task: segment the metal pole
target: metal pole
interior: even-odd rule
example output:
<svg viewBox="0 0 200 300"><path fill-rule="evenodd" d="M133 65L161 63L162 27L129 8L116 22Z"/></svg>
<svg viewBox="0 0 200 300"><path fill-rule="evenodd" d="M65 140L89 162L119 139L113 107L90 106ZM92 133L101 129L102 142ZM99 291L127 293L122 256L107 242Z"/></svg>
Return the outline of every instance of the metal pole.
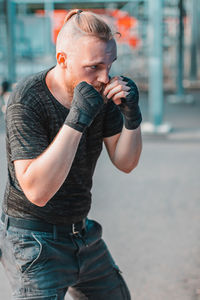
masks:
<svg viewBox="0 0 200 300"><path fill-rule="evenodd" d="M183 0L179 0L179 32L178 47L177 52L178 50L178 65L177 72L178 70L177 79L177 92L178 96L180 96L184 94L183 82L184 64L184 32L183 13Z"/></svg>
<svg viewBox="0 0 200 300"><path fill-rule="evenodd" d="M156 127L162 124L163 116L163 38L162 40L163 33L162 18L163 0L156 1L154 0L149 0L149 110L150 120L152 124Z"/></svg>
<svg viewBox="0 0 200 300"><path fill-rule="evenodd" d="M191 24L191 38L190 57L190 79L192 80L196 80L197 78L197 53L198 35L198 13L199 15L198 8L198 1L196 0L192 0L191 6L192 5Z"/></svg>
<svg viewBox="0 0 200 300"><path fill-rule="evenodd" d="M54 8L54 2L45 1L44 3L45 17L45 40L46 38L45 44L45 48L46 54L51 53L52 51L52 25L51 14L53 14Z"/></svg>
<svg viewBox="0 0 200 300"><path fill-rule="evenodd" d="M8 56L7 54L8 60L8 78L9 82L14 83L16 80L16 57L15 32L15 28L16 10L16 6L14 2L11 1L13 0L7 0L7 50Z"/></svg>
<svg viewBox="0 0 200 300"><path fill-rule="evenodd" d="M184 71L184 14L185 16L184 9L184 0L179 0L178 4L179 12L179 26L178 35L177 56L177 71L176 90L176 94L168 97L170 103L175 103L173 104L180 103L185 103L190 104L194 103L194 99L192 95L190 94L185 94L183 83Z"/></svg>

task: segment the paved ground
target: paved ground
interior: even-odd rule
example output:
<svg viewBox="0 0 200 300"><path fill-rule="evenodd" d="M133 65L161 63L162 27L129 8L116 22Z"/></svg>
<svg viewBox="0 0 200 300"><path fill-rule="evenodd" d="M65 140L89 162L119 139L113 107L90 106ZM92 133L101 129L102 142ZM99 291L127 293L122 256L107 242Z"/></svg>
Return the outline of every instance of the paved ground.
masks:
<svg viewBox="0 0 200 300"><path fill-rule="evenodd" d="M135 300L193 300L198 299L196 291L200 286L200 189L199 181L200 169L200 105L199 92L194 93L196 101L194 105L180 104L171 104L165 103L165 116L164 121L170 121L175 130L166 137L144 137L143 151L139 165L135 171L128 175L121 173L112 166L104 150L95 173L93 192L93 205L90 216L104 224L104 237L110 247L114 257L122 270ZM0 176L0 197L2 197L6 171L4 144L4 132L1 128L0 139L0 163L1 169ZM10 299L10 290L4 274L0 267L0 299L5 300ZM140 100L145 121L147 119L147 101L144 95Z"/></svg>

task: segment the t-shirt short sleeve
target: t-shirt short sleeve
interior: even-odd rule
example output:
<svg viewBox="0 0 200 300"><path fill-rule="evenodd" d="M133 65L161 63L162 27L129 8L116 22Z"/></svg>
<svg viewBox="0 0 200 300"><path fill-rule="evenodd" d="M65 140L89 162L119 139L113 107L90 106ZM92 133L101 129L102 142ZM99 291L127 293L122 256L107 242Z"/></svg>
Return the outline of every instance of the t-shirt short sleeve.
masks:
<svg viewBox="0 0 200 300"><path fill-rule="evenodd" d="M123 125L123 117L118 107L113 101L109 101L106 105L106 111L104 121L103 133L103 137L108 137L112 136L121 132Z"/></svg>
<svg viewBox="0 0 200 300"><path fill-rule="evenodd" d="M45 127L41 122L41 118L40 118L38 113L31 108L25 105L17 103L18 104L13 104L8 107L7 112L6 118L7 126L7 136L11 151L11 160L30 159L36 158L38 156L48 147L48 140L47 133Z"/></svg>

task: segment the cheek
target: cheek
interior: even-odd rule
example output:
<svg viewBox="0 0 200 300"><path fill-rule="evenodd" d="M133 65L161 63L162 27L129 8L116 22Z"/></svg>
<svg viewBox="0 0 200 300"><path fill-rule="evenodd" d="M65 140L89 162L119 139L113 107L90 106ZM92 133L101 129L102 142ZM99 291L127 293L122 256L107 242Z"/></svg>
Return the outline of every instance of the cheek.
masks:
<svg viewBox="0 0 200 300"><path fill-rule="evenodd" d="M74 61L70 61L68 65L68 69L70 77L74 79L72 80L80 81L78 82L84 81L89 82L87 83L92 84L96 82L98 75L97 77L97 72L93 71L95 70L90 70L80 65L80 63L76 60L72 60Z"/></svg>
<svg viewBox="0 0 200 300"><path fill-rule="evenodd" d="M80 64L77 58L73 56L72 57L68 59L68 62L67 67L70 73L74 74L78 74L80 71Z"/></svg>
<svg viewBox="0 0 200 300"><path fill-rule="evenodd" d="M76 64L72 63L69 63L68 66L68 70L71 75L77 75L75 74L79 72L77 72L77 68Z"/></svg>
<svg viewBox="0 0 200 300"><path fill-rule="evenodd" d="M82 68L77 64L78 65L73 65L73 67L71 69L71 73L72 73L74 77L82 79L83 77L83 79L87 77L88 74L85 72L83 68Z"/></svg>
<svg viewBox="0 0 200 300"><path fill-rule="evenodd" d="M78 74L78 75L81 80L84 81L89 82L87 83L91 84L96 81L97 77L95 72L94 71L86 70L85 68L81 68Z"/></svg>

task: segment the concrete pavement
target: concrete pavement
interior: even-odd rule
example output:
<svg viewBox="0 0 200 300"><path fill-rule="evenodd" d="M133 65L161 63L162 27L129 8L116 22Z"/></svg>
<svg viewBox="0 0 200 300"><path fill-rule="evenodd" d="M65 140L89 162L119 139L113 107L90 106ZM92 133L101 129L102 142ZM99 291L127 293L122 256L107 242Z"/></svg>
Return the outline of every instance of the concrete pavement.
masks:
<svg viewBox="0 0 200 300"><path fill-rule="evenodd" d="M198 299L196 292L200 285L200 195L199 191L200 157L200 108L199 91L194 93L197 102L193 105L178 104L174 105L165 102L165 121L170 122L175 130L166 137L144 137L142 157L138 166L131 174L124 174L114 168L104 150L98 163L94 178L93 195L93 205L89 217L94 218L103 224L104 231L103 235L117 263L124 274L135 300L191 300ZM0 136L0 163L1 168L0 193L1 199L3 194L3 187L5 183L5 166L4 133L2 129ZM6 300L10 299L9 287L4 274L0 268L0 299ZM141 104L144 120L147 120L147 100L144 94L141 99Z"/></svg>

